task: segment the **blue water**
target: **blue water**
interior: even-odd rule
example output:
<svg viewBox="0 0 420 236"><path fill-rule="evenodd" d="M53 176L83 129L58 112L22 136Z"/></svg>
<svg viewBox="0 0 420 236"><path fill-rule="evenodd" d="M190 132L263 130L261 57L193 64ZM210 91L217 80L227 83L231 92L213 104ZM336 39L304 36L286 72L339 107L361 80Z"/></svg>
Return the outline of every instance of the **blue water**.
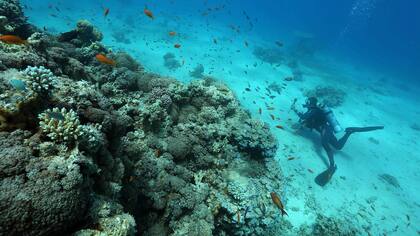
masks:
<svg viewBox="0 0 420 236"><path fill-rule="evenodd" d="M281 163L287 175L300 176L290 185L296 195L286 197L291 205L308 194L312 194L324 205L323 209L330 214L340 215L344 204L349 212L366 203L366 199L376 196L380 199L372 220L376 223L371 235L386 233L390 235L414 235L418 226L406 226L405 215L411 215L412 221L420 222L419 210L420 188L418 144L419 132L409 127L420 121L418 97L420 82L420 1L410 0L356 0L352 1L334 0L315 1L311 0L227 0L223 1L207 0L154 0L148 1L126 0L54 1L36 0L24 0L29 21L56 34L73 29L78 19L88 19L104 33L103 43L109 48L126 51L143 64L147 70L174 77L182 81L192 80L188 73L198 64L204 64L205 72L227 83L237 95L242 104L255 117L260 118L274 127L275 123L267 116L259 116L258 111L264 104L256 93L244 94L243 90L249 83L253 86L263 86L291 75L291 69L284 65L278 67L258 61L252 54L253 47L260 46L281 50L288 57L293 57L298 42L303 39L314 54L294 56L293 60L298 61L303 72L303 82L290 85L290 89L269 104L281 108L281 119L298 119L288 112L290 101L304 90L319 84L333 84L348 92L346 102L335 111L342 126L385 124L385 132L355 136L337 158L339 175L347 176L328 189L308 188L308 183L312 183L312 178L296 172L300 169L321 171L325 166L316 156L321 150L307 138L273 128L282 145L297 146L302 153L302 159L296 166L293 162ZM397 177L403 190L397 193L379 187L377 175L387 173ZM164 68L162 57L166 52L173 52L178 59L185 60L185 66L175 71ZM303 220L305 216L293 217L292 213L289 220L296 226ZM155 19L151 20L144 15L143 10L145 6L153 12ZM124 36L130 42L123 42L114 35ZM168 36L168 31L176 31L179 35L172 37ZM103 16L104 8L110 8L108 17ZM181 43L181 49L174 49L174 43ZM283 42L283 47L276 46L275 41ZM400 231L392 231L396 225L401 226ZM284 158L280 150L277 159Z"/></svg>
<svg viewBox="0 0 420 236"><path fill-rule="evenodd" d="M237 1L171 1L167 0L145 1L126 0L122 1L87 1L83 3L68 1L33 1L22 1L35 9L40 8L48 9L45 13L53 13L61 17L73 18L68 13L58 14L53 7L49 10L48 5L57 6L61 9L77 13L79 17L92 18L98 21L102 20L103 6L111 9L109 18L112 22L115 18L128 17L142 18L142 10L146 5L155 12L158 18L168 16L180 18L187 21L205 18L200 14L208 8L226 6L221 10L217 11L213 10L207 17L208 24L235 24L246 30L245 34L250 37L255 35L268 41L279 40L293 40L292 31L297 30L310 33L316 36L317 43L323 52L337 56L343 61L386 72L399 80L407 80L411 83L417 83L420 72L420 2L410 0L397 1L389 0L370 0L338 1L330 0L321 2L305 0L291 1L260 1L256 4L253 0ZM248 14L254 26L248 32L249 24L247 19L243 14L244 10ZM143 22L137 26L140 31L144 23L149 24L149 22ZM29 16L36 12L27 11Z"/></svg>

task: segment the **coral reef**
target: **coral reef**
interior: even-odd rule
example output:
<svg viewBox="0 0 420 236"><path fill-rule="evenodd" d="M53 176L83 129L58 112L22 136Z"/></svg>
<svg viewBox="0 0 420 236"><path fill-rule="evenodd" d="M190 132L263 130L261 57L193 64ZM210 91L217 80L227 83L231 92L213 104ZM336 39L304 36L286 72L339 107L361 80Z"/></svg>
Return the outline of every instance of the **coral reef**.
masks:
<svg viewBox="0 0 420 236"><path fill-rule="evenodd" d="M21 36L21 37L26 38L32 33L35 27L34 27L26 22L26 18L24 17L22 8L20 5L18 0L0 0L0 34L13 34Z"/></svg>
<svg viewBox="0 0 420 236"><path fill-rule="evenodd" d="M102 33L89 22L90 21L85 20L81 20L77 22L77 26L76 29L68 32L62 33L59 37L59 41L64 42L69 42L73 44L78 47L83 47L88 46L95 42L101 41L103 37Z"/></svg>
<svg viewBox="0 0 420 236"><path fill-rule="evenodd" d="M57 36L27 30L29 47L0 44L0 183L0 235L53 235L58 233L84 235L270 235L275 225L292 234L293 228L271 201L270 192L276 192L286 201L284 185L286 181L278 164L274 159L278 144L265 123L252 119L249 113L243 110L233 92L224 84L210 77L203 77L203 66L196 71L199 79L186 84L144 71L143 67L124 52L112 53L101 44L102 34L87 21L79 21L76 29ZM19 7L14 17L8 13L10 3L18 8L17 1L3 0L0 4L0 15L6 15L8 24L24 29L27 24ZM264 50L257 54L269 63L280 63L281 53ZM110 55L117 63L116 68L99 64L94 57L99 53Z"/></svg>
<svg viewBox="0 0 420 236"><path fill-rule="evenodd" d="M52 153L56 151L52 144L46 143L40 143L39 137L27 131L17 130L10 133L0 132L0 139L0 213L0 235L45 235L60 231L65 232L72 229L84 219L85 212L88 208L89 196L89 184L82 174L81 165L86 158L76 150L56 155ZM34 151L32 146L37 146L38 152Z"/></svg>
<svg viewBox="0 0 420 236"><path fill-rule="evenodd" d="M26 83L29 88L30 89L35 92L41 95L47 95L50 93L53 86L54 78L55 80L53 73L48 69L42 66L38 67L34 67L28 66L23 72L24 76L28 79Z"/></svg>
<svg viewBox="0 0 420 236"><path fill-rule="evenodd" d="M66 108L62 108L61 110L57 108L52 108L54 109L49 109L38 115L40 122L39 127L44 134L53 141L60 143L64 142L68 143L75 142L83 133L81 130L80 122L76 113L72 110L67 111Z"/></svg>
<svg viewBox="0 0 420 236"><path fill-rule="evenodd" d="M318 236L329 235L334 236L349 235L347 236L356 235L360 235L360 233L357 229L352 227L348 222L338 219L332 217L328 217L318 214L314 224L310 226L300 228L300 235L313 235Z"/></svg>
<svg viewBox="0 0 420 236"><path fill-rule="evenodd" d="M343 90L339 89L329 86L317 86L316 88L309 90L305 91L305 96L308 97L317 97L320 103L329 107L337 107L341 105L344 101L346 96L346 94Z"/></svg>
<svg viewBox="0 0 420 236"><path fill-rule="evenodd" d="M266 48L258 46L259 47L255 47L253 51L253 55L258 59L264 62L271 64L277 64L275 65L281 64L284 60L284 53L280 50L276 48Z"/></svg>

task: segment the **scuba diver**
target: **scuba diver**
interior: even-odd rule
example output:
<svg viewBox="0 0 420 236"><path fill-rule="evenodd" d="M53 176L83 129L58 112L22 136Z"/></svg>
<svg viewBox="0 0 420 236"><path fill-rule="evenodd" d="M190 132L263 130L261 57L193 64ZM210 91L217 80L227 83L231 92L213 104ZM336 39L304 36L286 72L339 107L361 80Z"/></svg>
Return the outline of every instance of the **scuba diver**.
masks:
<svg viewBox="0 0 420 236"><path fill-rule="evenodd" d="M327 154L329 162L329 167L315 178L315 181L318 185L323 186L329 181L336 170L337 167L334 161L334 156L332 147L340 151L344 146L350 135L356 132L364 132L376 130L385 128L382 126L358 127L349 127L345 129L345 134L339 139L336 138L335 134L343 130L337 121L331 109L326 106L319 105L316 97L309 97L303 107L308 108L305 113L300 112L295 108L296 98L291 107L291 108L298 116L302 124L308 128L314 129L320 133L322 145Z"/></svg>

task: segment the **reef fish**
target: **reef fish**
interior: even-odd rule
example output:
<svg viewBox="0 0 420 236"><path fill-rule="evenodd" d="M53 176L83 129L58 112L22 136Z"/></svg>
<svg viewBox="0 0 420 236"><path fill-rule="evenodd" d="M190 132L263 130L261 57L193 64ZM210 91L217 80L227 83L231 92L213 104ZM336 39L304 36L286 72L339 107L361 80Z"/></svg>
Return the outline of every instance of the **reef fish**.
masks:
<svg viewBox="0 0 420 236"><path fill-rule="evenodd" d="M279 47L283 47L283 43L279 41L276 41L275 44Z"/></svg>
<svg viewBox="0 0 420 236"><path fill-rule="evenodd" d="M18 36L12 35L1 35L0 37L0 41L2 41L4 43L9 44L13 44L17 45L26 44L27 42L28 41L24 40Z"/></svg>
<svg viewBox="0 0 420 236"><path fill-rule="evenodd" d="M10 85L16 89L17 90L22 91L26 91L27 89L26 90L26 85L24 81L17 79L13 79L9 81Z"/></svg>
<svg viewBox="0 0 420 236"><path fill-rule="evenodd" d="M56 119L54 120L64 121L65 119L64 115L62 113L58 112L48 112L47 115L50 119Z"/></svg>
<svg viewBox="0 0 420 236"><path fill-rule="evenodd" d="M116 62L113 60L109 58L102 54L98 54L95 56L96 58L100 63L114 66L116 65Z"/></svg>
<svg viewBox="0 0 420 236"><path fill-rule="evenodd" d="M175 44L174 47L176 48L180 48L182 46L179 44Z"/></svg>
<svg viewBox="0 0 420 236"><path fill-rule="evenodd" d="M105 8L104 11L104 17L105 17L109 14L110 10L109 8Z"/></svg>
<svg viewBox="0 0 420 236"><path fill-rule="evenodd" d="M283 218L284 215L287 215L288 217L288 213L284 210L284 206L278 195L274 192L271 192L270 194L273 202L280 210Z"/></svg>
<svg viewBox="0 0 420 236"><path fill-rule="evenodd" d="M149 17L149 18L154 19L154 15L153 14L150 10L146 9L144 9L144 14Z"/></svg>
<svg viewBox="0 0 420 236"><path fill-rule="evenodd" d="M175 36L177 33L174 31L170 31L169 34L169 36Z"/></svg>

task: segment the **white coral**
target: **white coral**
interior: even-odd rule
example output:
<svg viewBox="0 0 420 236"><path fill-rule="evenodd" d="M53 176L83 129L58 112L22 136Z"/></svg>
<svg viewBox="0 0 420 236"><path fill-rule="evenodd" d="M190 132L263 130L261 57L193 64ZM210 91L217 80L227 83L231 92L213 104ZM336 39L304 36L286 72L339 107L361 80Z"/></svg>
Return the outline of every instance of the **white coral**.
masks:
<svg viewBox="0 0 420 236"><path fill-rule="evenodd" d="M46 93L50 92L50 89L52 89L55 78L54 74L48 69L42 66L38 67L36 67L28 66L22 73L25 77L27 80L27 84L30 89L35 92L40 94L42 93Z"/></svg>
<svg viewBox="0 0 420 236"><path fill-rule="evenodd" d="M62 142L70 143L78 140L79 136L83 134L81 130L80 122L77 115L71 108L68 112L66 108L59 109L55 108L49 109L39 115L38 117L40 121L39 125L43 133L52 140L59 143Z"/></svg>

